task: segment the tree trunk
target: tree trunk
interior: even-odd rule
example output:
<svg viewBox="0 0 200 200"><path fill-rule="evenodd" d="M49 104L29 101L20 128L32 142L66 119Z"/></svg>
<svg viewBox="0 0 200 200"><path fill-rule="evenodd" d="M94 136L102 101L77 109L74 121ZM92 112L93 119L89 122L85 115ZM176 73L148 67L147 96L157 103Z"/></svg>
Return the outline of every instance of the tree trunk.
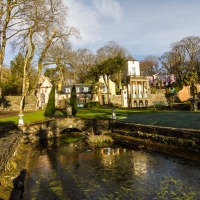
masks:
<svg viewBox="0 0 200 200"><path fill-rule="evenodd" d="M110 87L109 80L110 80L109 76L105 75L103 75L103 79L105 84L107 88L107 95L108 101L108 105L110 105Z"/></svg>

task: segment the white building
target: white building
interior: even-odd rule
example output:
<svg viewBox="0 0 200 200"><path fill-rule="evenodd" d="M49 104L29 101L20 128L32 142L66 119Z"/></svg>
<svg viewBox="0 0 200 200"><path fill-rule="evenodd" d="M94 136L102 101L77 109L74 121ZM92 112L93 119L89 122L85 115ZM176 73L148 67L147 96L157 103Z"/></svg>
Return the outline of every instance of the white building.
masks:
<svg viewBox="0 0 200 200"><path fill-rule="evenodd" d="M126 89L124 90L122 90L122 106L125 107L144 107L148 106L149 102L148 97L148 91L149 87L148 78L140 75L140 68L139 61L132 60L127 62L127 68L125 71L124 78L126 81Z"/></svg>

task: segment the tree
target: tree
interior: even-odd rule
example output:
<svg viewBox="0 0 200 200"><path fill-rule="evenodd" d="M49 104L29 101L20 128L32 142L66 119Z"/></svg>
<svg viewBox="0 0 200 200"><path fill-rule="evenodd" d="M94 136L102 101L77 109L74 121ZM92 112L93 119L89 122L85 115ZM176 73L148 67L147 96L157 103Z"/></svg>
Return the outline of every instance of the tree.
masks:
<svg viewBox="0 0 200 200"><path fill-rule="evenodd" d="M130 55L128 51L123 47L119 45L115 42L113 41L108 42L106 45L105 45L97 50L96 55L96 61L97 63L101 63L103 61L115 56L120 55L122 57L126 58L130 57Z"/></svg>
<svg viewBox="0 0 200 200"><path fill-rule="evenodd" d="M183 38L183 39L177 42L171 44L170 48L172 49L168 52L165 52L163 56L161 56L160 60L163 67L164 68L166 69L168 73L172 73L177 75L180 88L182 87L183 83L183 79L185 75L186 74L191 72L194 70L198 72L199 72L200 68L200 37L195 36L191 36L189 37Z"/></svg>
<svg viewBox="0 0 200 200"><path fill-rule="evenodd" d="M50 68L46 68L44 71L44 76L48 77L48 78L54 82L56 84L58 83L56 82L60 79L59 78L57 67L52 67Z"/></svg>
<svg viewBox="0 0 200 200"><path fill-rule="evenodd" d="M37 85L38 81L44 67L49 60L46 60L48 51L50 51L51 47L59 42L64 43L68 41L69 36L74 35L75 37L79 37L79 31L73 27L69 27L64 23L66 19L65 20L67 8L63 4L62 0L48 1L50 0L35 0L33 1L26 1L26 4L24 4L24 9L20 13L23 18L23 23L24 31L20 33L13 43L13 46L23 48L26 56L27 54L27 61L30 62L32 61L34 55L37 60L37 73L34 82L35 90ZM34 93L34 90L31 92Z"/></svg>
<svg viewBox="0 0 200 200"><path fill-rule="evenodd" d="M10 63L11 78L13 90L12 88L12 95L21 95L22 93L23 83L23 79L24 57L22 54L23 53L18 53L18 54ZM28 78L30 83L29 86L29 91L32 87L32 83L34 79L34 76L36 72L33 66L29 64L27 67L27 75L26 75Z"/></svg>
<svg viewBox="0 0 200 200"><path fill-rule="evenodd" d="M156 56L150 55L148 56L143 60L140 63L140 70L142 75L147 76L151 76L162 71L159 70L158 59Z"/></svg>
<svg viewBox="0 0 200 200"><path fill-rule="evenodd" d="M1 0L0 3L0 97L2 94L2 89L1 85L2 81L2 71L5 54L5 51L8 40L9 40L20 33L22 30L23 32L23 28L21 28L22 21L22 16L19 14L24 7L23 4L29 0ZM31 0L28 1L31 2Z"/></svg>
<svg viewBox="0 0 200 200"><path fill-rule="evenodd" d="M199 78L197 72L192 72L187 74L186 74L183 79L183 82L186 86L191 85L190 90L191 97L192 95L194 99L195 95L197 95L197 87L194 85L199 82Z"/></svg>
<svg viewBox="0 0 200 200"><path fill-rule="evenodd" d="M135 60L125 48L119 45L114 41L109 41L107 44L97 50L96 55L96 63L98 64L103 62L103 61L116 56L119 55L123 58L127 60L129 59L134 60ZM113 80L115 80L116 86L117 84L119 88L121 87L122 77L122 72L125 67L126 67L126 63L124 63L124 66L121 66L121 69L117 71L113 74L112 75Z"/></svg>
<svg viewBox="0 0 200 200"><path fill-rule="evenodd" d="M27 66L30 65L34 57L37 58L37 72L33 83L32 94L34 94L37 87L38 82L45 64L46 55L49 49L57 42L62 40L63 42L68 40L69 35L74 35L78 37L79 33L76 29L72 27L70 28L65 25L65 21L66 12L66 8L63 4L62 0L48 1L50 0L36 0L32 1L24 0L25 1L19 14L20 14L22 23L22 30L15 39L12 43L13 47L19 47L24 54L24 70L23 83L22 96L20 106L21 107L24 98L26 97L29 86L29 81L27 73Z"/></svg>
<svg viewBox="0 0 200 200"><path fill-rule="evenodd" d="M75 116L77 112L77 97L75 85L73 85L71 93L70 101L70 105L72 108L72 115Z"/></svg>
<svg viewBox="0 0 200 200"><path fill-rule="evenodd" d="M73 55L70 62L73 70L76 75L76 80L80 83L84 84L85 83L91 82L88 78L88 74L91 68L91 67L95 65L95 58L96 58L90 50L86 48L82 49L79 49L73 52Z"/></svg>
<svg viewBox="0 0 200 200"><path fill-rule="evenodd" d="M52 78L56 81L57 85L59 81L62 84L67 84L68 78L69 80L71 73L70 75L69 65L71 62L73 56L73 52L70 43L62 43L58 42L58 43L50 47L47 53L45 60L44 65L48 67L49 66L51 67L50 69L46 69L46 72L50 72L51 71L53 72L54 76ZM55 66L55 71L50 70L52 69L52 65ZM47 75L50 76L50 74Z"/></svg>
<svg viewBox="0 0 200 200"><path fill-rule="evenodd" d="M91 70L96 73L94 74L97 75L102 76L107 88L108 92L107 91L108 97L108 102L110 105L110 88L109 83L112 75L113 75L123 69L124 66L126 62L125 58L118 54L117 56L109 58L96 65L95 69Z"/></svg>
<svg viewBox="0 0 200 200"><path fill-rule="evenodd" d="M53 114L54 116L56 110L55 105L55 87L53 84L53 86L50 93L49 98L46 109L44 115L46 117L53 117Z"/></svg>

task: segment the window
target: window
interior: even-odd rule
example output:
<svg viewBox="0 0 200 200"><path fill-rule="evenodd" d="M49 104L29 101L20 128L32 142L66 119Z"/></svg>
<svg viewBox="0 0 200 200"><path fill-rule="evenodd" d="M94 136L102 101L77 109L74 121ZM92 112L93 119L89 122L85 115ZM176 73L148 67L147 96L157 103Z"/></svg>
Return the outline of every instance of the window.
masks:
<svg viewBox="0 0 200 200"><path fill-rule="evenodd" d="M68 93L70 92L70 88L65 88L65 92Z"/></svg>
<svg viewBox="0 0 200 200"><path fill-rule="evenodd" d="M88 92L88 87L83 87L83 92Z"/></svg>
<svg viewBox="0 0 200 200"><path fill-rule="evenodd" d="M102 91L105 93L107 93L107 89L106 85L103 85L102 87Z"/></svg>
<svg viewBox="0 0 200 200"><path fill-rule="evenodd" d="M136 74L136 70L135 67L132 67L132 75L135 75Z"/></svg>
<svg viewBox="0 0 200 200"><path fill-rule="evenodd" d="M41 97L41 103L45 103L45 96L42 92Z"/></svg>
<svg viewBox="0 0 200 200"><path fill-rule="evenodd" d="M80 88L78 87L76 87L76 92L80 92Z"/></svg>

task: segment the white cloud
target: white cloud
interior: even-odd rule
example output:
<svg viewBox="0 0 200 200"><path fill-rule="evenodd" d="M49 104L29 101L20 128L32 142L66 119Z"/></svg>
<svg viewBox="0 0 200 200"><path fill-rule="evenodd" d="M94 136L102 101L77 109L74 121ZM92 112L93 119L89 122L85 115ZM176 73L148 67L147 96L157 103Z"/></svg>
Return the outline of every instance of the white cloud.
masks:
<svg viewBox="0 0 200 200"><path fill-rule="evenodd" d="M112 18L116 21L114 22L119 22L121 18L123 12L121 7L119 3L115 0L93 0L94 4L96 8L99 12L100 13L105 16L111 18Z"/></svg>
<svg viewBox="0 0 200 200"><path fill-rule="evenodd" d="M66 2L65 3L68 8L68 12L67 21L68 26L72 26L78 29L79 29L82 40L78 40L73 37L70 38L70 40L74 45L85 46L89 43L93 43L99 40L100 40L99 30L101 27L101 26L98 21L96 12L95 12L93 8L83 4L81 1L77 1L69 0Z"/></svg>
<svg viewBox="0 0 200 200"><path fill-rule="evenodd" d="M196 36L200 35L200 27L198 24L200 18L200 14L199 10L200 2L199 0L190 0L192 1L184 0L165 1L155 0L105 0L62 0L68 7L68 14L67 21L69 26L72 26L80 30L82 40L78 40L74 38L70 40L75 48L87 48L95 52L99 48L105 45L109 41L114 41L128 50L135 58L147 55L154 54L160 56L166 51L169 51L170 44L178 41L185 37L194 35Z"/></svg>

